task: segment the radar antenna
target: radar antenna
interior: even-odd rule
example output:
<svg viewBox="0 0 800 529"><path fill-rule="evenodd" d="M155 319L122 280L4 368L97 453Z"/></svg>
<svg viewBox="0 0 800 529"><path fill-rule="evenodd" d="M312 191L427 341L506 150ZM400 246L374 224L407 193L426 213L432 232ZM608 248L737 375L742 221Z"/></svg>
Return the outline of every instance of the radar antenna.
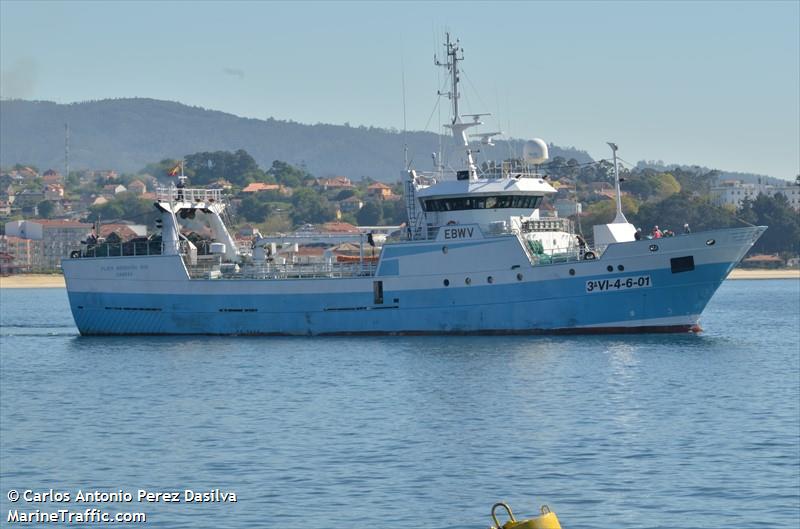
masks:
<svg viewBox="0 0 800 529"><path fill-rule="evenodd" d="M452 102L452 116L450 124L445 126L450 128L455 139L460 141L466 152L469 180L478 180L477 169L466 131L468 129L482 124L480 117L489 114L470 114L463 117L471 117L473 121L468 123L463 122L459 113L458 104L460 96L458 86L460 80L458 62L464 59L463 50L458 39L452 42L448 31L445 45L447 57L446 61L441 63L435 55L434 64L446 68L450 74L451 89L447 92L438 91L439 96L446 95ZM491 145L491 134L488 138L482 139L482 143Z"/></svg>

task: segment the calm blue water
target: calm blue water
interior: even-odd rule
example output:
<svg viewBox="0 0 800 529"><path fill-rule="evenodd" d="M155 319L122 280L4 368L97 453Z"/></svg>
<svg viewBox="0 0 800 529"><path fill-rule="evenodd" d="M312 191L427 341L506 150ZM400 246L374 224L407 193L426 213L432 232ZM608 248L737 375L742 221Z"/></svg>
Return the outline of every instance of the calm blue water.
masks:
<svg viewBox="0 0 800 529"><path fill-rule="evenodd" d="M211 338L81 338L74 327L63 290L0 290L0 475L2 526L12 505L6 496L9 489L62 490L204 490L219 488L237 492L237 504L102 504L104 511L142 511L148 515L147 527L282 527L486 528L491 503L507 499L519 514L530 514L547 502L568 528L798 528L800 513L800 281L726 281L703 316L704 335L563 337ZM27 509L57 510L63 504L27 504Z"/></svg>

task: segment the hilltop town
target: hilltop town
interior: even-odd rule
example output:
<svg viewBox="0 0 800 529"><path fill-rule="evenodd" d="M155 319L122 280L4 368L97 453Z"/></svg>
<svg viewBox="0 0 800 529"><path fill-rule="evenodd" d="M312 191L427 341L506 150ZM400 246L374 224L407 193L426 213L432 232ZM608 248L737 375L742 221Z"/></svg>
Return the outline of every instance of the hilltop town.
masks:
<svg viewBox="0 0 800 529"><path fill-rule="evenodd" d="M244 150L203 152L187 155L184 160L166 159L149 164L135 173L119 173L113 169L73 170L66 175L56 169L20 164L0 169L0 265L3 273L51 272L60 270L60 259L81 248L81 243L90 235L121 243L150 236L156 231L154 202L156 187L175 185L177 168L184 170L192 186L223 190L230 198L233 227L241 244L247 244L256 233L286 233L296 230L357 234L381 226L401 226L406 219L402 182L387 184L368 177L354 179L345 175L317 177L304 168L276 160L265 170ZM723 179L715 170L677 168L663 170L639 166L622 169L624 208L630 220L647 231L657 223L664 229L680 230L687 223L695 230L733 226L745 222L772 226L751 252L750 264L773 267L796 263L800 236L800 180L779 185ZM540 207L543 216L572 218L580 230L590 233L592 224L609 222L614 213L611 163L604 161L585 163L557 156L540 169L559 192Z"/></svg>

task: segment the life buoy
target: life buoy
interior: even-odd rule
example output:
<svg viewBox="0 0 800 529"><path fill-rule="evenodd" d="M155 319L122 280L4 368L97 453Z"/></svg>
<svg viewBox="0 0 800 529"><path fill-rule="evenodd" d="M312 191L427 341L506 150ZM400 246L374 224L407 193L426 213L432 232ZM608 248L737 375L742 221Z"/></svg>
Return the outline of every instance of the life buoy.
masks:
<svg viewBox="0 0 800 529"><path fill-rule="evenodd" d="M596 259L596 256L594 252L590 251L589 251L584 254L584 260L592 260Z"/></svg>
<svg viewBox="0 0 800 529"><path fill-rule="evenodd" d="M74 250L70 253L70 257L73 258L80 258L81 254L82 253L78 250Z"/></svg>

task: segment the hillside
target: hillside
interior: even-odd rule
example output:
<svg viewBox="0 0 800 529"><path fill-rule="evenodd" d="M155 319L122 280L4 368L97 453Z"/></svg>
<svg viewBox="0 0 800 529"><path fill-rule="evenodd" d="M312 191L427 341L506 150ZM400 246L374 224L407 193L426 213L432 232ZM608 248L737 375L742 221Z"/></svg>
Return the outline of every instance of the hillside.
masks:
<svg viewBox="0 0 800 529"><path fill-rule="evenodd" d="M276 158L297 165L304 164L309 171L318 176L341 174L355 179L366 176L385 181L397 181L403 167L403 144L407 141L410 155L419 169L430 169L431 153L438 150L439 140L437 135L427 132L402 133L383 129L320 124L308 125L288 121L251 119L173 102L148 99L115 99L69 104L61 104L42 101L0 100L0 165L7 166L17 163L33 164L41 168L64 168L64 124L68 122L70 131L70 168L108 168L123 172L137 171L148 163L166 158L176 158L201 151L246 149L262 167L269 167ZM492 159L508 158L510 152L520 152L522 140L498 141L495 147L483 147ZM552 146L550 156L561 156L585 162L592 160L585 151ZM445 146L453 141L446 137Z"/></svg>

